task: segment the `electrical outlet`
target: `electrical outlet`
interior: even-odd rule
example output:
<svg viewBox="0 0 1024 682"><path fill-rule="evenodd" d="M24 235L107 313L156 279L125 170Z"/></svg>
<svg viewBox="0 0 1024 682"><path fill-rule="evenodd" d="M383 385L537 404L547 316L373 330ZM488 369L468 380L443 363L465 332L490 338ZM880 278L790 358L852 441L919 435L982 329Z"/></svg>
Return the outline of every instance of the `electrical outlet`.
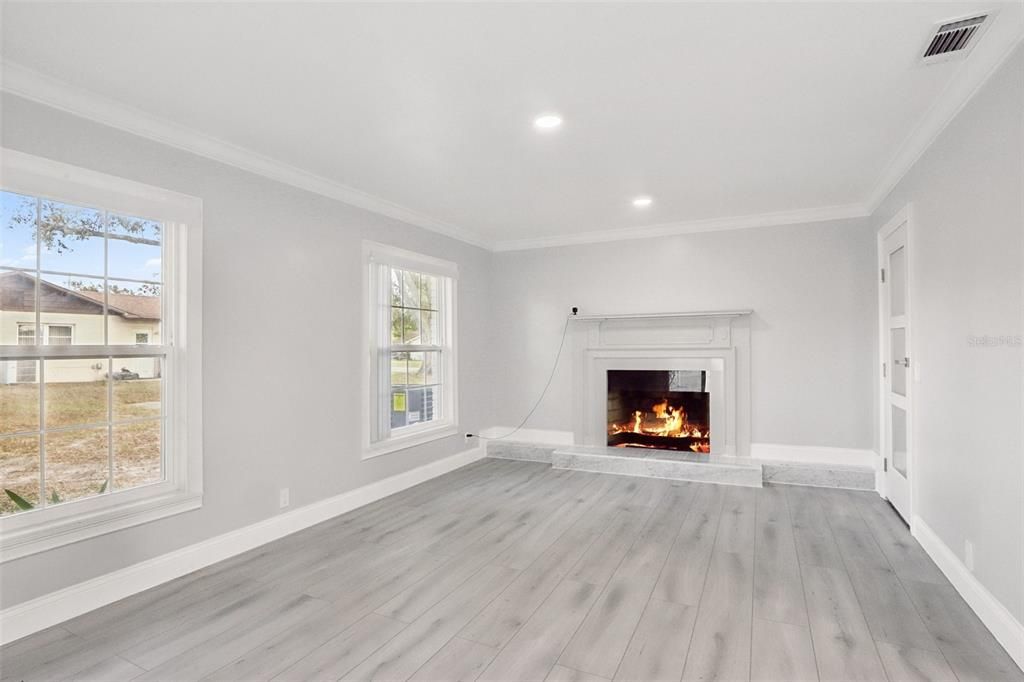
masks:
<svg viewBox="0 0 1024 682"><path fill-rule="evenodd" d="M283 509L289 506L290 502L290 492L288 488L282 488L279 492L279 507Z"/></svg>
<svg viewBox="0 0 1024 682"><path fill-rule="evenodd" d="M974 569L974 558L973 543L969 540L965 540L964 547L964 561L967 569L973 573Z"/></svg>

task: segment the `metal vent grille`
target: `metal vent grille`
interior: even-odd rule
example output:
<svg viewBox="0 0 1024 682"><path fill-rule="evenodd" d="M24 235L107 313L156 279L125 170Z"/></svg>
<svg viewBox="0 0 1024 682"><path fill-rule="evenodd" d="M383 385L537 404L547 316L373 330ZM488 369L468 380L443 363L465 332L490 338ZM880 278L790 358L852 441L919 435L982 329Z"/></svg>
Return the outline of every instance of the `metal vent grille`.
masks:
<svg viewBox="0 0 1024 682"><path fill-rule="evenodd" d="M938 27L935 34L931 39L922 57L927 59L962 51L970 45L987 18L987 14L973 17L944 24Z"/></svg>

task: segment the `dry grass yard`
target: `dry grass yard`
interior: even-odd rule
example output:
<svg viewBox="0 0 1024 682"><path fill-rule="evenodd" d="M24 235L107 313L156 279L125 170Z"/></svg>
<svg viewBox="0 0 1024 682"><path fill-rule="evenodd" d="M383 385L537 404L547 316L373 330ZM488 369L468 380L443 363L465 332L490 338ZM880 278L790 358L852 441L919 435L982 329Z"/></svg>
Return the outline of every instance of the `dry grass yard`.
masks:
<svg viewBox="0 0 1024 682"><path fill-rule="evenodd" d="M106 427L108 407L106 381L47 384L46 388L45 423L46 498L68 501L94 495L103 490L119 490L157 481L161 478L160 378L114 382L111 391L111 427ZM40 497L40 461L37 434L0 438L0 486L13 491L33 504L38 504ZM38 385L26 383L0 386L0 432L6 434L39 430ZM0 498L0 513L7 514L18 509L5 493ZM111 466L107 451L112 451L113 480L109 482Z"/></svg>

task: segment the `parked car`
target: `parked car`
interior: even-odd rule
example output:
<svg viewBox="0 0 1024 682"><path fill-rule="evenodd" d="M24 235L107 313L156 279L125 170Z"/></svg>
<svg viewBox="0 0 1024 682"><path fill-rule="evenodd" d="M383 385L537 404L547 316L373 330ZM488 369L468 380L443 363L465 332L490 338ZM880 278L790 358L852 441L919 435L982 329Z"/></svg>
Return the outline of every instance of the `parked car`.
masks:
<svg viewBox="0 0 1024 682"><path fill-rule="evenodd" d="M128 369L123 367L119 371L112 373L112 378L115 380L136 380L140 378L139 374L131 371Z"/></svg>

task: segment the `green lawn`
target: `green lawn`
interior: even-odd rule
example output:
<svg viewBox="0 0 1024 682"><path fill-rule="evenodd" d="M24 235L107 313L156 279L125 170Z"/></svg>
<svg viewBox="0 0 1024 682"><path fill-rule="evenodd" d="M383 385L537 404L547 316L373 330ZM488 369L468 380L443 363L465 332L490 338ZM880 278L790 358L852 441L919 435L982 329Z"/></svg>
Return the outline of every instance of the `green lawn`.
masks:
<svg viewBox="0 0 1024 682"><path fill-rule="evenodd" d="M407 361L408 369L408 376L406 373L406 360L399 364L393 362L391 371L392 385L397 386L403 385L407 383L411 385L420 385L424 384L424 373L423 362L411 359Z"/></svg>
<svg viewBox="0 0 1024 682"><path fill-rule="evenodd" d="M107 427L71 428L66 431L53 431L46 435L46 494L49 499L55 493L62 502L95 495L107 482L107 490L123 489L159 480L161 476L161 460L160 379L114 382L112 399L113 427L109 433ZM46 384L46 425L48 429L107 422L107 386L105 381ZM12 490L34 504L39 502L39 435L0 438L0 487ZM38 384L0 385L0 434L39 430ZM12 513L17 508L4 493L0 498L0 514ZM108 446L113 441L113 481L109 481ZM117 423L121 420L150 418L143 422Z"/></svg>

